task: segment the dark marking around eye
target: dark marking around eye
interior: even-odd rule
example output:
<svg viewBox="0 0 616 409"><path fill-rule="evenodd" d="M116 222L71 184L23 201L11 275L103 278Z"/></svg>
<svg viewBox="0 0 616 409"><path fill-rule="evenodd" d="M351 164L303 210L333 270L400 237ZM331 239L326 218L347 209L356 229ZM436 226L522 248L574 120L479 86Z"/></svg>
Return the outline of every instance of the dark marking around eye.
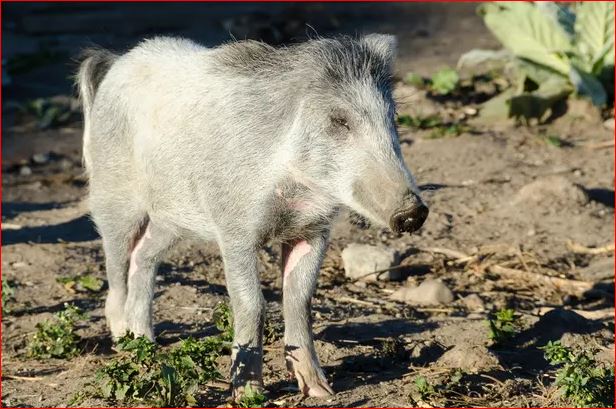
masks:
<svg viewBox="0 0 616 409"><path fill-rule="evenodd" d="M335 125L346 128L348 130L350 130L350 127L347 120L343 118L337 117L332 117L332 121Z"/></svg>

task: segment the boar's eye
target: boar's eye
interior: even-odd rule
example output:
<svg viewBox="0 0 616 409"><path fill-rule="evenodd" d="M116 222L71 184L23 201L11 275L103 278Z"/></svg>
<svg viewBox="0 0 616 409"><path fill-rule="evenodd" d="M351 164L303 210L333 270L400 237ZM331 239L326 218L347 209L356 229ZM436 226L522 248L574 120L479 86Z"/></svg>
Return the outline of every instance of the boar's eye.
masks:
<svg viewBox="0 0 616 409"><path fill-rule="evenodd" d="M347 120L345 118L341 117L331 117L331 119L332 123L338 127L342 127L348 129L346 130L350 130L350 127Z"/></svg>

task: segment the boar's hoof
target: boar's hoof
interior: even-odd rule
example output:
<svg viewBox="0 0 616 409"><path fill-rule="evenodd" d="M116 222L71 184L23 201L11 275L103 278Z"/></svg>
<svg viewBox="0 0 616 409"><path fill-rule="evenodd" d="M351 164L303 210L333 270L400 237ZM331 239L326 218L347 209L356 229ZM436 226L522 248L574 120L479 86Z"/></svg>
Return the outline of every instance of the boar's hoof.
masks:
<svg viewBox="0 0 616 409"><path fill-rule="evenodd" d="M288 370L293 373L297 380L300 391L306 396L317 397L325 397L334 395L334 391L330 387L320 366L312 356L310 352L302 348L290 350L287 346L286 360Z"/></svg>

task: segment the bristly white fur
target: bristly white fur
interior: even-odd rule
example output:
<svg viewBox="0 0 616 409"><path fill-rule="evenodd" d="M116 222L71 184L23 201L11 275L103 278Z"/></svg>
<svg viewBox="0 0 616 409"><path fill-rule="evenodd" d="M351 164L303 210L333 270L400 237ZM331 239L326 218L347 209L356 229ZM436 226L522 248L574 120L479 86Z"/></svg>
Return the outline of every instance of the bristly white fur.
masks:
<svg viewBox="0 0 616 409"><path fill-rule="evenodd" d="M156 267L162 253L180 237L189 235L218 242L224 260L235 325L233 383L237 391L247 384L260 385L264 305L256 265L258 247L267 239L278 239L290 246L301 240L308 252L294 265L284 289L285 339L289 359L302 359L291 365L307 394L322 395L331 392L317 361L310 326L310 302L332 219L340 206L347 205L384 226L396 210L421 201L411 175L403 161L395 127L391 82L396 46L393 36L375 34L359 38L317 39L280 49L252 41L234 42L210 50L184 38L156 38L145 41L121 57L100 49L86 55L77 77L84 108L84 162L90 179L90 209L103 239L109 285L105 316L115 337L127 329L153 337L151 307ZM137 260L128 276L130 259Z"/></svg>

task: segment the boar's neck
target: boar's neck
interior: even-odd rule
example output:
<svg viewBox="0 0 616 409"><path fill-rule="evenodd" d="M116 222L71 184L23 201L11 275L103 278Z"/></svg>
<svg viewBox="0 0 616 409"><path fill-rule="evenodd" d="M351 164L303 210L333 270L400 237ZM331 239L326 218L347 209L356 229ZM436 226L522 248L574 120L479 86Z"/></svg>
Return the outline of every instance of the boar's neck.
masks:
<svg viewBox="0 0 616 409"><path fill-rule="evenodd" d="M314 187L309 187L289 177L277 184L271 196L271 204L266 225L269 226L263 234L263 240L275 239L286 241L300 239L310 239L327 231L331 222L337 211L323 196L321 192L315 191Z"/></svg>

